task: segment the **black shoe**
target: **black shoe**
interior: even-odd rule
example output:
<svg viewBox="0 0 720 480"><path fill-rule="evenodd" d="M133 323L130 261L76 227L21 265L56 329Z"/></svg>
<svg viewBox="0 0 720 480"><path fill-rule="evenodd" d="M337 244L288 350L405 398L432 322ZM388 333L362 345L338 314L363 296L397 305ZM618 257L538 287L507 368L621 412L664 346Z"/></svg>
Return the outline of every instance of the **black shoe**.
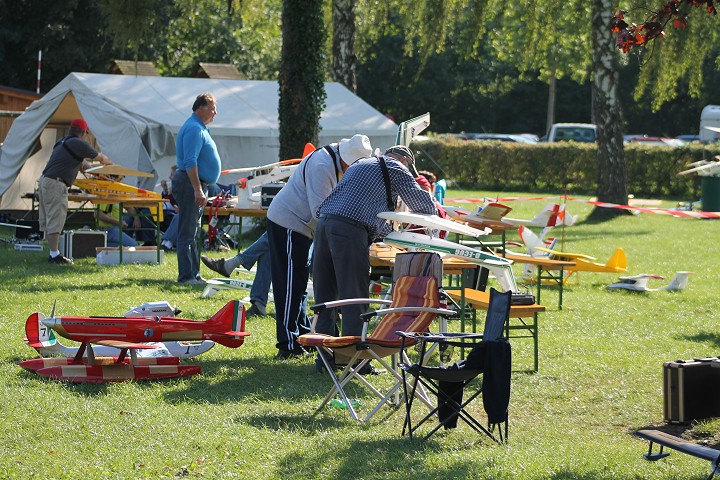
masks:
<svg viewBox="0 0 720 480"><path fill-rule="evenodd" d="M275 359L285 359L296 358L305 356L309 354L302 346L297 345L293 350L279 349L276 355Z"/></svg>
<svg viewBox="0 0 720 480"><path fill-rule="evenodd" d="M227 273L225 269L225 259L223 258L215 259L204 256L201 256L201 259L205 266L211 270L224 276L225 277L230 277L230 273Z"/></svg>
<svg viewBox="0 0 720 480"><path fill-rule="evenodd" d="M266 312L261 310L256 304L252 304L250 308L246 311L246 319L252 318L255 317L266 316Z"/></svg>
<svg viewBox="0 0 720 480"><path fill-rule="evenodd" d="M74 261L68 258L67 258L60 254L60 255L54 257L50 256L48 258L48 263L54 264L58 264L73 265Z"/></svg>

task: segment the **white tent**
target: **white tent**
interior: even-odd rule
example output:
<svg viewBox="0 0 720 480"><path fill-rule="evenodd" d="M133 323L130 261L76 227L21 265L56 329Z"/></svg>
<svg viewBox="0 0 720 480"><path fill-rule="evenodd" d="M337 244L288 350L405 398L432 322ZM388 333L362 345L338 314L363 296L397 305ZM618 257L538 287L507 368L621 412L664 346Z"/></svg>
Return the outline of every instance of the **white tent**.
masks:
<svg viewBox="0 0 720 480"><path fill-rule="evenodd" d="M192 104L199 93L212 92L217 100L218 114L209 128L216 143L225 168L256 166L278 161L279 151L278 112L278 84L274 81L259 81L131 76L103 74L72 73L15 119L0 151L0 210L30 209L30 202L21 198L24 193L32 192L56 141L66 132L69 121L80 116L85 119L101 150L116 163L129 168L156 173L156 179L147 179L138 186L148 189L156 189L157 178L168 178L170 166L175 162L175 136L192 111ZM394 144L398 126L340 84L328 81L325 85L327 96L326 107L321 116L320 144L324 145L360 133L369 135L373 147L386 148ZM230 183L238 178L227 175L221 177L220 183ZM126 183L132 183L137 179L127 178Z"/></svg>

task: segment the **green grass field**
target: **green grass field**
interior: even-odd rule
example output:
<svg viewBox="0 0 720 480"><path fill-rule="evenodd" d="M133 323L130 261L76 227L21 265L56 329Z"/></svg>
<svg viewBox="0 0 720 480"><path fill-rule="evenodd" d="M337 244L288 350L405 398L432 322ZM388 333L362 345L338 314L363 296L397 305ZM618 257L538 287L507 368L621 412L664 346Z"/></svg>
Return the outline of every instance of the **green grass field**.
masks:
<svg viewBox="0 0 720 480"><path fill-rule="evenodd" d="M579 224L565 230L563 250L591 254L604 263L616 247L624 247L629 257L628 274L655 273L671 278L677 270L693 270L688 289L681 292L608 292L604 287L618 279L615 274L585 273L565 289L563 311L557 311L557 288L543 288L542 298L549 311L540 315L540 372L512 374L509 444L499 446L463 427L440 433L423 443L400 436L404 411L386 408L366 425L353 422L347 413L330 408L311 416L331 385L328 376L316 373L313 359L274 360L274 318L251 319L246 326L251 335L242 347L232 350L219 345L193 361L202 365L203 375L178 380L94 385L68 384L47 380L22 370L15 363L37 355L23 341L25 319L35 310L49 314L55 301L59 315L121 315L129 308L147 301L166 300L182 309L182 318L206 319L238 294L225 290L209 299L200 299L201 288L176 284L176 256L170 253L161 265L98 266L93 259L80 259L73 268L46 264L47 252L17 252L7 245L0 245L0 339L0 410L4 427L0 431L0 478L31 479L202 478L206 479L303 478L433 479L442 478L560 479L699 479L708 476L708 463L679 453L652 464L641 458L648 445L633 435L635 429L662 425L662 362L673 360L720 355L719 307L720 261L717 244L720 223L650 214L622 216L603 223L584 222L592 206L571 201L567 209L580 217ZM676 427L673 431L713 446L718 443L718 420ZM531 340L513 340L514 363L520 370L531 365ZM512 202L511 217L532 218L547 202ZM373 399L361 389L349 389L367 407ZM448 197L476 197L486 192L449 191ZM389 384L389 374L375 379Z"/></svg>

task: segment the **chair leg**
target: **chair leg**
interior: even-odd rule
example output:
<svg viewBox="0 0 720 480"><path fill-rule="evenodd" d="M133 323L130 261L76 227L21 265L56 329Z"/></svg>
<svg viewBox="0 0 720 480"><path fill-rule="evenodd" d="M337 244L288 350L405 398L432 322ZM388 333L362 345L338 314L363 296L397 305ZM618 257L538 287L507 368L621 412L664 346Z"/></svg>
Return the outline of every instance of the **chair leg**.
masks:
<svg viewBox="0 0 720 480"><path fill-rule="evenodd" d="M333 368L328 359L322 354L321 349L323 347L316 347L323 363L328 371L334 385L318 408L316 409L315 414L319 413L327 403L328 404L336 394L339 393L343 399L347 408L354 420L359 421L359 418L347 396L343 388L346 383L355 376L362 378L353 370L352 366L360 354L359 352L353 357L347 367L344 369L339 378L336 375Z"/></svg>

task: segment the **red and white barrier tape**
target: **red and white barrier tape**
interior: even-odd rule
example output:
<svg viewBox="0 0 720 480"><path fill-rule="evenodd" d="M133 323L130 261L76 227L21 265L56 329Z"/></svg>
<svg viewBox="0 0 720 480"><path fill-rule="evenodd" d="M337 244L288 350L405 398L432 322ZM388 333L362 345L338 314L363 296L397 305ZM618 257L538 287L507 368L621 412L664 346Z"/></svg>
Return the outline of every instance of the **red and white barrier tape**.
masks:
<svg viewBox="0 0 720 480"><path fill-rule="evenodd" d="M568 201L587 203L604 208L609 208L629 210L645 213L669 215L676 217L690 218L711 219L720 218L720 212L709 212L654 208L647 208L635 206L579 199L571 197L546 196L544 197L511 197L489 198L446 198L444 202L451 203L484 203L487 201L501 202L555 200L559 198L564 198Z"/></svg>

